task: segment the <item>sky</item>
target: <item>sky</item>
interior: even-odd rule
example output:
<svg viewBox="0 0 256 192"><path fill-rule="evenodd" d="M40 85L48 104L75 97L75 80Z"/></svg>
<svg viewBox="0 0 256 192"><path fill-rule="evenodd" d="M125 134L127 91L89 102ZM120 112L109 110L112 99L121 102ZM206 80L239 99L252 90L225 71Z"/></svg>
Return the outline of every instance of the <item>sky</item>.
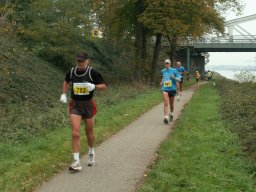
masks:
<svg viewBox="0 0 256 192"><path fill-rule="evenodd" d="M245 65L243 66L250 65L256 65L256 52L246 53L241 53L235 52L229 53L221 52L217 53L213 52L208 54L210 54L210 62L206 64L206 69L209 65L209 67L217 65ZM256 0L240 0L245 6L243 10L241 15L236 16L236 14L230 11L224 14L225 17L227 21L230 20L247 16L251 15L256 14ZM253 35L256 35L256 20L255 20L253 21L252 21L240 24L241 26ZM239 35L238 33L234 32L234 35Z"/></svg>

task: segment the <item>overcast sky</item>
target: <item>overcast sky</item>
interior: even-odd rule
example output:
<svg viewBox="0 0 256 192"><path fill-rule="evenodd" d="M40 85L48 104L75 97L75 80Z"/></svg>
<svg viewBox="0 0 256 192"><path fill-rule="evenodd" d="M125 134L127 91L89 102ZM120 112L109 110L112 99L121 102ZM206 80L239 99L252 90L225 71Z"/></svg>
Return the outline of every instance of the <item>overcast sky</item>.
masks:
<svg viewBox="0 0 256 192"><path fill-rule="evenodd" d="M256 52L250 53L227 53L221 52L219 53L210 53L210 61L206 66L216 65L256 65ZM242 4L246 5L245 6L242 15L240 15L236 16L235 13L229 12L225 14L226 20L230 20L243 17L246 16L256 14L256 0L241 0ZM245 29L252 34L256 36L256 20L248 22L239 25L241 25L244 29ZM235 31L233 35L238 35Z"/></svg>

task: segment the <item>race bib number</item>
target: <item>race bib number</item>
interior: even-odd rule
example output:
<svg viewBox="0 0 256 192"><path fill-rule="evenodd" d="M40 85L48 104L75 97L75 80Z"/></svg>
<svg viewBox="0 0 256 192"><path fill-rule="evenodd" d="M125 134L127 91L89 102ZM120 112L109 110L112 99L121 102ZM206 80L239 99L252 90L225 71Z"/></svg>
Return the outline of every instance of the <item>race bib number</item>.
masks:
<svg viewBox="0 0 256 192"><path fill-rule="evenodd" d="M172 85L172 81L165 81L164 83L164 87L171 87Z"/></svg>
<svg viewBox="0 0 256 192"><path fill-rule="evenodd" d="M75 95L89 95L89 91L86 85L84 84L86 83L74 83L73 86L73 90Z"/></svg>

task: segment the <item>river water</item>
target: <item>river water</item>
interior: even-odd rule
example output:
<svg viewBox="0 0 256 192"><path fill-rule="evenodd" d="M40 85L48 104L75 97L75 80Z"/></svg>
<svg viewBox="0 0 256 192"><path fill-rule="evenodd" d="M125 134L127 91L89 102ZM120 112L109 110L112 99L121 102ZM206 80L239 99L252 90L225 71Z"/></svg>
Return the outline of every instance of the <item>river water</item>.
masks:
<svg viewBox="0 0 256 192"><path fill-rule="evenodd" d="M233 80L235 79L235 75L241 73L241 70L219 70L215 69L217 70L211 70L214 71L227 78ZM256 71L251 71L249 72L253 74L256 75Z"/></svg>
<svg viewBox="0 0 256 192"><path fill-rule="evenodd" d="M214 70L214 71L227 78L233 80L235 79L235 74L238 74L242 71L234 70Z"/></svg>

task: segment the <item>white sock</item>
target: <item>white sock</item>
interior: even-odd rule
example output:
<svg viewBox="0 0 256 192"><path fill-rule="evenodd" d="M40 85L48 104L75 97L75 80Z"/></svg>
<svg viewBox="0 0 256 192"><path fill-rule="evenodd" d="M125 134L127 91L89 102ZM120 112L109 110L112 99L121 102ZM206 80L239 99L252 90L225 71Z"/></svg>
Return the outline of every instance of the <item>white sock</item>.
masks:
<svg viewBox="0 0 256 192"><path fill-rule="evenodd" d="M173 112L171 112L170 115L173 116Z"/></svg>
<svg viewBox="0 0 256 192"><path fill-rule="evenodd" d="M89 154L95 154L94 147L90 148L89 146Z"/></svg>
<svg viewBox="0 0 256 192"><path fill-rule="evenodd" d="M74 160L78 162L80 162L79 153L73 153Z"/></svg>

